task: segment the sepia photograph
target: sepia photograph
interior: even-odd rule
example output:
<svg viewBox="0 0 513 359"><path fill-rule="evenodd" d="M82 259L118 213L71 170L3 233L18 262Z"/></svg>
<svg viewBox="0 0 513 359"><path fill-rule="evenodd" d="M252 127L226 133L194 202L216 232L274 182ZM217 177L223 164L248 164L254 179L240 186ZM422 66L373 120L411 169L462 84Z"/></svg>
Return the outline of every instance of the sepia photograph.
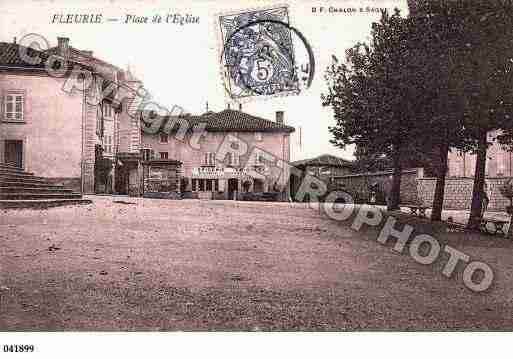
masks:
<svg viewBox="0 0 513 359"><path fill-rule="evenodd" d="M326 356L347 343L348 356L380 356L407 341L409 357L429 340L439 340L461 357L482 353L471 346L477 333L504 346L513 327L513 2L509 0L250 0L191 1L129 0L1 0L0 11L0 351L5 356L37 357L102 356L164 356L177 341L176 355L198 357L235 355L249 345L255 349L245 356ZM234 348L216 350L223 343Z"/></svg>

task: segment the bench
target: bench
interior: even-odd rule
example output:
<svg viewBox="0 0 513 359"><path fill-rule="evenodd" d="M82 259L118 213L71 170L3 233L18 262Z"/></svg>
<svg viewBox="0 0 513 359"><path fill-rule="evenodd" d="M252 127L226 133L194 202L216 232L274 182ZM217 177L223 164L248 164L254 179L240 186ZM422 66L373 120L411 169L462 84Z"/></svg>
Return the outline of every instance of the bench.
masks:
<svg viewBox="0 0 513 359"><path fill-rule="evenodd" d="M491 218L482 218L480 223L480 227L481 231L485 233L494 235L501 234L504 236L507 234L504 231L504 225L509 222L507 221ZM493 230L489 230L487 226L487 224L493 224Z"/></svg>
<svg viewBox="0 0 513 359"><path fill-rule="evenodd" d="M414 215L421 217L425 217L426 215L426 210L431 207L421 205L406 204L402 206L409 208L411 214Z"/></svg>

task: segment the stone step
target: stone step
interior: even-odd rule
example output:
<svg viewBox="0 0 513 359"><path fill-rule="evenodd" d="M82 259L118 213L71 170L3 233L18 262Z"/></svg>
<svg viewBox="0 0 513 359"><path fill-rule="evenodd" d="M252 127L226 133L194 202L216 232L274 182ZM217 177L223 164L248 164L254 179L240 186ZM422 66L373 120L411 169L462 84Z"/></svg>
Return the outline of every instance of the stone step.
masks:
<svg viewBox="0 0 513 359"><path fill-rule="evenodd" d="M22 181L15 181L9 180L3 181L5 180L0 179L0 186L3 187L20 187L41 188L51 188L60 189L64 188L63 185L57 184L50 184L46 181L41 181L37 180L37 182L32 181L28 180Z"/></svg>
<svg viewBox="0 0 513 359"><path fill-rule="evenodd" d="M41 177L36 177L32 176L26 177L6 176L0 174L0 183L7 182L29 183L47 183L49 182L45 179Z"/></svg>
<svg viewBox="0 0 513 359"><path fill-rule="evenodd" d="M37 176L32 175L34 174L18 173L12 173L0 172L0 179L5 178L9 178L14 180L27 179L42 179L44 178Z"/></svg>
<svg viewBox="0 0 513 359"><path fill-rule="evenodd" d="M0 185L0 194L3 193L56 193L54 194L63 193L72 193L74 190L61 187L41 186L36 186L32 187L22 186L18 183L14 186L6 186Z"/></svg>
<svg viewBox="0 0 513 359"><path fill-rule="evenodd" d="M14 169L23 170L23 169L12 164L2 163L0 163L0 169L5 168L10 169Z"/></svg>
<svg viewBox="0 0 513 359"><path fill-rule="evenodd" d="M74 205L79 205L90 204L93 202L88 199L41 199L37 200L0 200L0 209L42 209L61 206Z"/></svg>
<svg viewBox="0 0 513 359"><path fill-rule="evenodd" d="M6 169L0 168L0 174L12 174L17 175L15 174L28 175L33 175L33 173L31 172L27 172L23 170L19 169Z"/></svg>
<svg viewBox="0 0 513 359"><path fill-rule="evenodd" d="M42 193L36 192L38 193L0 193L0 200L27 200L50 199L79 199L83 196L79 193L63 193L65 194L59 193Z"/></svg>

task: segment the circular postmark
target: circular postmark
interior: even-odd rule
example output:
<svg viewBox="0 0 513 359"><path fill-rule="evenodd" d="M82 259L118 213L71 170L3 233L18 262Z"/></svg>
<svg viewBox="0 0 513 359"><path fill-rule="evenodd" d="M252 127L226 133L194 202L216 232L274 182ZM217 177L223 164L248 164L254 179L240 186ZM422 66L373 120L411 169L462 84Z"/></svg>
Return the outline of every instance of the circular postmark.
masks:
<svg viewBox="0 0 513 359"><path fill-rule="evenodd" d="M262 19L251 21L238 27L228 35L223 45L220 60L223 67L223 78L226 91L233 100L257 95L266 96L294 94L298 94L304 89L308 88L313 80L315 69L315 61L312 50L305 37L296 29L283 21L271 19Z"/></svg>

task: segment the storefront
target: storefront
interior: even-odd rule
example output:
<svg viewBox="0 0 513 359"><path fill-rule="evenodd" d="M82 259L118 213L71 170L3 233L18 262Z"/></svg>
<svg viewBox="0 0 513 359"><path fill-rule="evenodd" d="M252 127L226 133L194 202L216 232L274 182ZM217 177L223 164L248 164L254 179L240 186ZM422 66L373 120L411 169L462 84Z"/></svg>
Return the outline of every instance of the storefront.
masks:
<svg viewBox="0 0 513 359"><path fill-rule="evenodd" d="M198 198L209 199L233 199L244 193L250 193L257 189L263 193L268 187L264 170L260 172L255 170L251 170L244 168L233 168L229 167L225 168L217 167L200 167L193 168L191 182L191 191L198 194Z"/></svg>

